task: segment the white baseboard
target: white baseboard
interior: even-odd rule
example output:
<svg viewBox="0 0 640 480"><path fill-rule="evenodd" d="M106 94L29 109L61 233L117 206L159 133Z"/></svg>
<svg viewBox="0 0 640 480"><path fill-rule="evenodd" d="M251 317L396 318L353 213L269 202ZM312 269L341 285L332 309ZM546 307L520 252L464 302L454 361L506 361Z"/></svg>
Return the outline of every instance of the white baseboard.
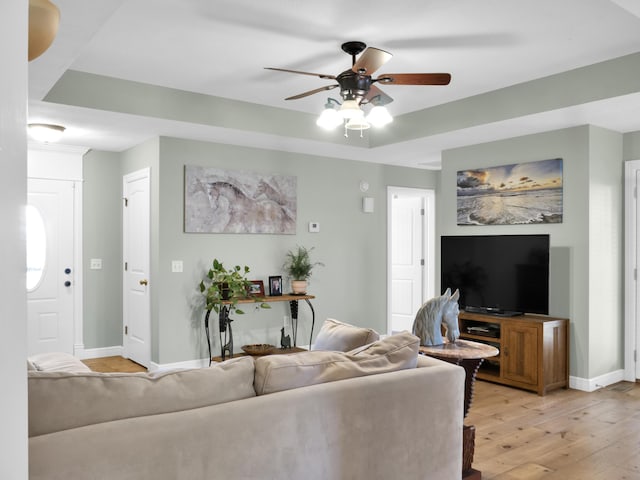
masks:
<svg viewBox="0 0 640 480"><path fill-rule="evenodd" d="M624 380L624 370L620 369L594 378L588 379L570 376L569 380L570 388L588 392L592 392L607 386Z"/></svg>
<svg viewBox="0 0 640 480"><path fill-rule="evenodd" d="M76 345L74 348L74 355L78 358L82 360L83 359L100 358L114 356L122 356L123 352L123 347L121 346L104 347L88 349L85 349L83 345L82 346Z"/></svg>
<svg viewBox="0 0 640 480"><path fill-rule="evenodd" d="M159 364L151 361L148 369L150 372L161 371L179 369L187 369L208 367L209 363L207 358L200 359L171 363Z"/></svg>

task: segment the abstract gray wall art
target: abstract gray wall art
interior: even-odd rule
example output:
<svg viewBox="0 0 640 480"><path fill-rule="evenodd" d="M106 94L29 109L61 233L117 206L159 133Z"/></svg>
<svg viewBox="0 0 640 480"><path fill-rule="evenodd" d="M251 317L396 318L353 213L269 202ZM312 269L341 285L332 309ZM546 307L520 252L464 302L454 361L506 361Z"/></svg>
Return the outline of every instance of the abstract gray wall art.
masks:
<svg viewBox="0 0 640 480"><path fill-rule="evenodd" d="M186 233L252 233L275 234L296 234L297 187L297 178L293 176L277 175L218 169L209 167L185 166L185 210L184 227Z"/></svg>

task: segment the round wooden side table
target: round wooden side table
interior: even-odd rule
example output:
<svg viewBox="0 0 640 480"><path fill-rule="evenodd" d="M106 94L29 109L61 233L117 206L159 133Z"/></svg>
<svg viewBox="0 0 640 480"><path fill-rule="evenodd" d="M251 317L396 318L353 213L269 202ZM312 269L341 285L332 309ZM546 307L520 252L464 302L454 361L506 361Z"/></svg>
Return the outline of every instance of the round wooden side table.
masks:
<svg viewBox="0 0 640 480"><path fill-rule="evenodd" d="M463 418L466 418L473 398L473 392L477 371L485 358L499 355L499 350L493 346L478 342L458 339L453 343L446 341L443 345L429 346L420 346L418 351L422 354L461 366L465 369L466 375L465 381ZM463 463L462 478L468 480L479 480L482 473L472 468L475 445L475 425L465 425L463 431Z"/></svg>

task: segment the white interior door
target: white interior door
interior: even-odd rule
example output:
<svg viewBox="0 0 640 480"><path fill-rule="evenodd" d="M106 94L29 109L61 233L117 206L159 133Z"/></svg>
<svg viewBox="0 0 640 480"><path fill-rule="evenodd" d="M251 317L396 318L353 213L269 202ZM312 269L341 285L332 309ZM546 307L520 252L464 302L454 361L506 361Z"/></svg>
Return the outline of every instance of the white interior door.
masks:
<svg viewBox="0 0 640 480"><path fill-rule="evenodd" d="M625 271L625 351L624 356L625 360L624 377L626 381L635 381L640 378L640 356L637 351L640 344L640 289L638 279L638 264L640 256L640 160L625 162Z"/></svg>
<svg viewBox="0 0 640 480"><path fill-rule="evenodd" d="M123 304L124 335L123 342L124 356L148 368L151 360L150 295L150 169L145 169L123 177L123 244L124 266L123 287L124 285Z"/></svg>
<svg viewBox="0 0 640 480"><path fill-rule="evenodd" d="M426 298L429 282L432 258L429 247L433 244L427 237L432 230L427 228L428 194L422 190L389 187L389 256L390 260L389 331L394 332L411 329L416 313Z"/></svg>
<svg viewBox="0 0 640 480"><path fill-rule="evenodd" d="M74 354L74 274L74 185L72 181L35 179L28 179L27 234L27 308L28 354L58 351Z"/></svg>

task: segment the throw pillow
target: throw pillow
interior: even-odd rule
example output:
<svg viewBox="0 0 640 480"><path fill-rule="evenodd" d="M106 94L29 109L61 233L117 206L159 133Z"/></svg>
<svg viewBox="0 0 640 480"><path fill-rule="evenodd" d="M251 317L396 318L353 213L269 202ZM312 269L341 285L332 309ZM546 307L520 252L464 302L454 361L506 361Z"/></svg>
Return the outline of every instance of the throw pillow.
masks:
<svg viewBox="0 0 640 480"><path fill-rule="evenodd" d="M90 368L83 363L82 361L70 354L62 352L49 352L37 354L28 357L28 362L29 370L45 371L50 372L56 371L65 372L91 372Z"/></svg>
<svg viewBox="0 0 640 480"><path fill-rule="evenodd" d="M316 338L313 350L338 351L345 352L370 343L379 339L379 334L373 329L354 326L331 318L328 318L323 324Z"/></svg>
<svg viewBox="0 0 640 480"><path fill-rule="evenodd" d="M328 382L412 368L416 367L418 358L419 338L407 332L404 332L381 339L364 348L358 348L356 352L316 351L304 352L288 355L275 355L258 358L255 364L255 391L259 395Z"/></svg>

